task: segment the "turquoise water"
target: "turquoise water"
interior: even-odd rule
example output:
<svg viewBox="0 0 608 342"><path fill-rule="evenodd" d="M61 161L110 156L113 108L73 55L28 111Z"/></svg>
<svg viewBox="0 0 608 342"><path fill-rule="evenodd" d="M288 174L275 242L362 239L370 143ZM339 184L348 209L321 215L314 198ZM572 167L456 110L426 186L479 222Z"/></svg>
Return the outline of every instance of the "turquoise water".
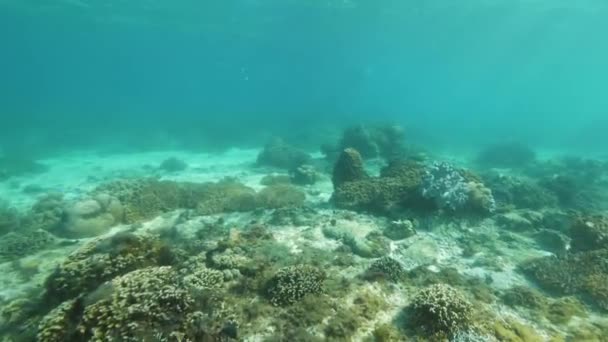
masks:
<svg viewBox="0 0 608 342"><path fill-rule="evenodd" d="M247 126L247 137L280 132L286 127L304 131L324 122L352 123L362 120L391 119L412 127L411 136L454 145L506 138L559 147L578 145L582 148L596 147L608 125L605 120L608 103L603 93L608 51L603 33L607 32L606 5L601 1L477 1L466 5L441 1L385 1L380 4L370 1L213 1L203 4L189 0L171 4L159 1L111 2L102 4L86 1L2 1L2 55L0 92L3 100L2 135L4 142L48 140L66 145L87 144L93 137L124 138L132 133L141 138L164 132L179 140L195 143L220 130L226 136Z"/></svg>
<svg viewBox="0 0 608 342"><path fill-rule="evenodd" d="M0 0L0 339L7 342L158 341L471 341L608 341L608 98L605 93L608 76L608 1L484 0L469 1L273 0L176 1Z"/></svg>

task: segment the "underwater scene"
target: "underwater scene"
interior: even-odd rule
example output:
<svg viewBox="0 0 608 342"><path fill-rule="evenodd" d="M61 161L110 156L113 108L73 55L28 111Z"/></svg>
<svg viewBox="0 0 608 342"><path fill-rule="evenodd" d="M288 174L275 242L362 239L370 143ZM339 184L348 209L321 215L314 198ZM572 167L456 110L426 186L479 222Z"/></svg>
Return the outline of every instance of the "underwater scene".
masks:
<svg viewBox="0 0 608 342"><path fill-rule="evenodd" d="M608 2L604 0L206 0L0 0L0 342L117 342L324 341L553 342L608 342Z"/></svg>

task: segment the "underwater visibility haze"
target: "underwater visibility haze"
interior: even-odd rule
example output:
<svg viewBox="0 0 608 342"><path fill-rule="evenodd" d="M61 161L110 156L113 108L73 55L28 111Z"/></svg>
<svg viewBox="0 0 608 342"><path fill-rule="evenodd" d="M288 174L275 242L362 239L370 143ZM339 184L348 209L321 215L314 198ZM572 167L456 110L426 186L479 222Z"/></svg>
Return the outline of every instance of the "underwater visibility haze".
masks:
<svg viewBox="0 0 608 342"><path fill-rule="evenodd" d="M600 0L373 1L369 0L133 0L0 0L0 336L2 341L413 341L608 341L608 95L608 2Z"/></svg>

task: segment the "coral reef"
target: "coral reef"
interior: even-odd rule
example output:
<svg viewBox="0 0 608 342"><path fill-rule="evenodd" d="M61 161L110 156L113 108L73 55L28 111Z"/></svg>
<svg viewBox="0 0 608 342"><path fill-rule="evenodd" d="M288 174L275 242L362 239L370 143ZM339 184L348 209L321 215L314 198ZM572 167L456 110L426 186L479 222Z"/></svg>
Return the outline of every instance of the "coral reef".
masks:
<svg viewBox="0 0 608 342"><path fill-rule="evenodd" d="M261 166L268 166L290 170L293 170L304 164L309 164L311 159L310 155L296 148L285 143L282 139L276 138L267 144L257 157L257 164Z"/></svg>
<svg viewBox="0 0 608 342"><path fill-rule="evenodd" d="M397 261L389 257L383 257L374 261L367 270L365 276L372 279L382 278L393 282L397 282L401 280L405 277L406 273L402 265Z"/></svg>
<svg viewBox="0 0 608 342"><path fill-rule="evenodd" d="M31 230L33 231L15 232L10 232L0 237L0 261L13 260L32 254L44 249L49 246L55 241L55 236L44 230Z"/></svg>
<svg viewBox="0 0 608 342"><path fill-rule="evenodd" d="M461 209L466 205L469 199L469 189L465 179L456 168L447 163L433 163L425 172L422 182L422 195L427 198L434 199L439 208L448 209L454 211Z"/></svg>
<svg viewBox="0 0 608 342"><path fill-rule="evenodd" d="M421 183L423 167L419 164L414 162L396 162L391 164L381 171L381 176L377 178L369 178L353 181L345 182L334 188L334 192L332 196L332 200L337 207L345 209L365 211L384 214L389 213L394 209L407 207L414 208L419 208L428 207L428 201L421 197L419 188Z"/></svg>
<svg viewBox="0 0 608 342"><path fill-rule="evenodd" d="M13 208L6 202L0 199L0 236L4 234L15 230L19 227L20 223L20 218L18 212Z"/></svg>
<svg viewBox="0 0 608 342"><path fill-rule="evenodd" d="M39 324L38 328L37 341L44 342L62 342L72 340L77 328L73 318L73 317L82 313L82 305L81 300L73 299L65 302L56 307L43 318Z"/></svg>
<svg viewBox="0 0 608 342"><path fill-rule="evenodd" d="M536 159L536 154L529 146L519 143L498 143L487 147L480 151L476 159L479 164L490 167L498 167L511 168L524 167L529 164L534 162Z"/></svg>
<svg viewBox="0 0 608 342"><path fill-rule="evenodd" d="M593 251L573 253L557 257L551 256L530 260L522 265L522 271L534 280L544 289L559 295L576 295L596 306L608 311L608 249L601 249Z"/></svg>
<svg viewBox="0 0 608 342"><path fill-rule="evenodd" d="M128 233L121 233L105 239L96 239L84 245L73 253L46 279L45 286L47 299L52 302L68 300L94 289L102 283L122 274L144 267L167 264L172 262L172 256L167 246L155 237Z"/></svg>
<svg viewBox="0 0 608 342"><path fill-rule="evenodd" d="M140 341L152 339L156 334L169 334L180 331L188 312L192 311L194 300L180 285L177 273L169 266L140 269L116 278L106 285L110 288L104 291L109 292L84 309L80 330L85 337L100 340Z"/></svg>
<svg viewBox="0 0 608 342"><path fill-rule="evenodd" d="M183 183L167 181L160 181L153 179L142 179L138 180L121 180L102 185L95 190L94 194L107 194L118 199L124 209L124 222L129 223L144 221L165 212L177 209L193 209L203 215L215 214L227 211L248 211L256 208L256 195L254 190L233 179L224 179L215 183Z"/></svg>
<svg viewBox="0 0 608 342"><path fill-rule="evenodd" d="M457 290L445 284L434 284L420 291L414 298L411 305L413 322L415 326L423 328L425 332L433 334L440 332L448 334L452 334L467 327L471 323L473 310L472 304Z"/></svg>
<svg viewBox="0 0 608 342"><path fill-rule="evenodd" d="M261 190L257 195L256 200L257 206L261 208L272 209L302 206L306 197L304 193L298 189L290 185L279 184L279 185L268 186Z"/></svg>
<svg viewBox="0 0 608 342"><path fill-rule="evenodd" d="M300 264L283 268L277 271L268 284L268 293L271 303L276 306L292 305L308 295L320 294L323 290L323 284L325 277L324 272L312 266Z"/></svg>
<svg viewBox="0 0 608 342"><path fill-rule="evenodd" d="M31 230L42 229L52 232L56 232L62 229L65 217L65 204L62 193L48 193L39 198L34 204L29 212L23 217L21 230Z"/></svg>
<svg viewBox="0 0 608 342"><path fill-rule="evenodd" d="M429 166L426 170L422 179L421 189L423 197L434 200L437 206L442 209L446 209L452 211L457 211L465 209L469 207L478 211L493 212L495 209L495 202L491 190L475 179L459 170L447 163L440 163L436 162Z"/></svg>

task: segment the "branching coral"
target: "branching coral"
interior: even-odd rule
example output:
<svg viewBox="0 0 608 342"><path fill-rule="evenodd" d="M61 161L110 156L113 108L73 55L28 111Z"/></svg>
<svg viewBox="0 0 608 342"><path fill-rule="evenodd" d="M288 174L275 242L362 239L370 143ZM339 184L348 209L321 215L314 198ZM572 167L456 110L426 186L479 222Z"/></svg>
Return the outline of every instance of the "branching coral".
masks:
<svg viewBox="0 0 608 342"><path fill-rule="evenodd" d="M189 295L187 290L181 287L177 273L169 266L140 269L114 279L106 286L111 286L108 298L101 299L85 308L80 329L85 336L94 340L106 341L110 340L131 341L141 341L150 339L156 335L178 331L186 314L190 312L195 300Z"/></svg>
<svg viewBox="0 0 608 342"><path fill-rule="evenodd" d="M366 276L369 278L383 278L393 282L397 282L401 280L405 277L406 273L402 265L397 261L389 257L383 257L373 262L371 266L367 269Z"/></svg>
<svg viewBox="0 0 608 342"><path fill-rule="evenodd" d="M307 295L317 294L322 292L325 276L324 272L314 267L306 265L296 265L283 268L277 271L273 278L270 281L268 285L268 293L271 303L276 306L290 305L299 301Z"/></svg>
<svg viewBox="0 0 608 342"><path fill-rule="evenodd" d="M84 245L69 256L46 280L46 297L53 302L67 300L94 289L102 283L115 277L142 267L165 264L171 261L171 254L167 247L156 238L151 236L140 236L127 233L123 233L104 239L97 239Z"/></svg>
<svg viewBox="0 0 608 342"><path fill-rule="evenodd" d="M413 300L411 306L413 313L413 318L416 324L431 333L444 332L442 333L452 334L466 327L471 323L473 308L471 303L458 291L448 285L442 284L434 284L420 291Z"/></svg>

